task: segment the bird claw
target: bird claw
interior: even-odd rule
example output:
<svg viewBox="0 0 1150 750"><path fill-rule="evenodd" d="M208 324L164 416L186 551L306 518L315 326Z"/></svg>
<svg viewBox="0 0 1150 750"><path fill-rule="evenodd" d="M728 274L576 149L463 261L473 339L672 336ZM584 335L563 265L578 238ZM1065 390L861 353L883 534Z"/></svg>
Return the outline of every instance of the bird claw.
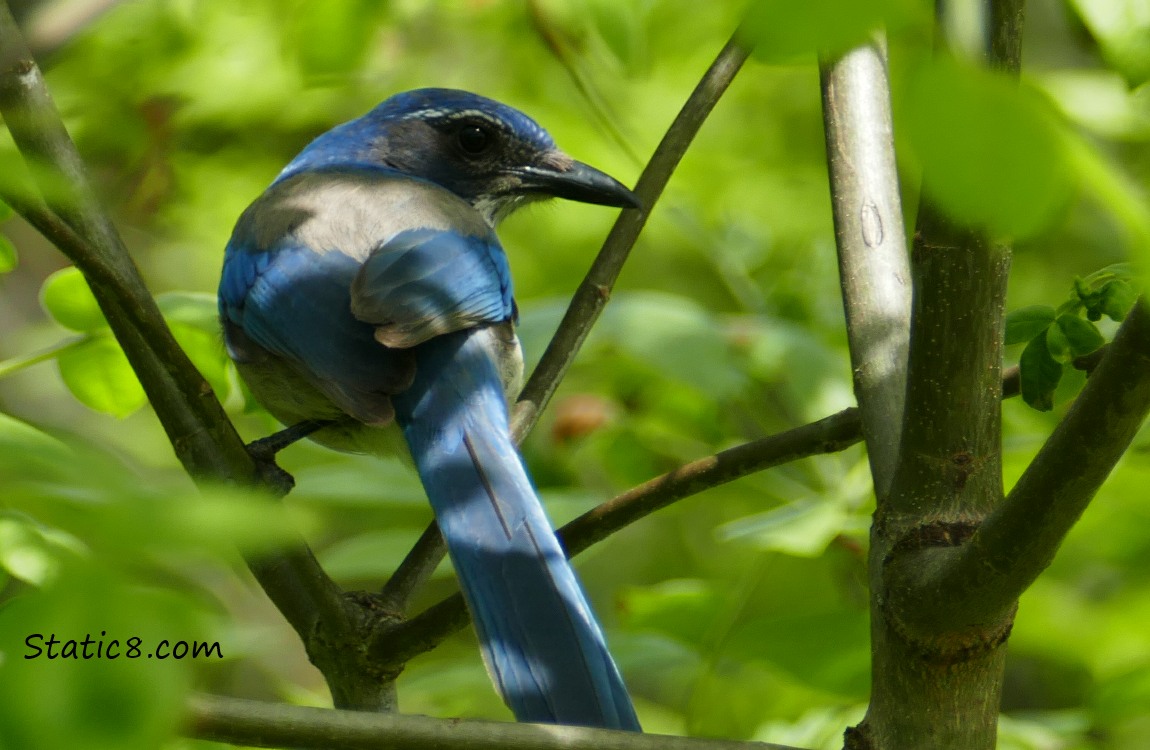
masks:
<svg viewBox="0 0 1150 750"><path fill-rule="evenodd" d="M270 489L279 496L285 496L294 486L294 477L276 464L275 457L280 451L332 423L328 420L307 420L290 426L267 437L250 442L246 447L256 466L261 484Z"/></svg>

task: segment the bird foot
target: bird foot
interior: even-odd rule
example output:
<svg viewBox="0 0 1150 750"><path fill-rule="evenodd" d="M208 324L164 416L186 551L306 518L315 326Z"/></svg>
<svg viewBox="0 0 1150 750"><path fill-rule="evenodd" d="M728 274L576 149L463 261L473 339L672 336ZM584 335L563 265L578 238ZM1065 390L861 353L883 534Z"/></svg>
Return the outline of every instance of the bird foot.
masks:
<svg viewBox="0 0 1150 750"><path fill-rule="evenodd" d="M262 484L270 489L278 496L285 496L294 486L294 477L277 465L275 458L279 451L331 424L329 420L307 420L288 427L267 437L259 439L247 444L246 448L254 461Z"/></svg>

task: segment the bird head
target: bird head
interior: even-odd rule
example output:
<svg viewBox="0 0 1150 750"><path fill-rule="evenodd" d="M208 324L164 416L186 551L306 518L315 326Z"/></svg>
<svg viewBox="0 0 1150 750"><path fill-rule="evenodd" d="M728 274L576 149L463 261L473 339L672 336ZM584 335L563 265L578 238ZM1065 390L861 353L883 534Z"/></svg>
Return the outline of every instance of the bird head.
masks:
<svg viewBox="0 0 1150 750"><path fill-rule="evenodd" d="M362 117L328 131L311 143L285 170L281 178L308 169L368 164L385 167L441 185L472 205L492 225L526 202L553 197L609 206L637 208L642 207L636 195L609 175L573 159L557 147L550 135L530 117L506 105L465 91L431 88L395 94Z"/></svg>

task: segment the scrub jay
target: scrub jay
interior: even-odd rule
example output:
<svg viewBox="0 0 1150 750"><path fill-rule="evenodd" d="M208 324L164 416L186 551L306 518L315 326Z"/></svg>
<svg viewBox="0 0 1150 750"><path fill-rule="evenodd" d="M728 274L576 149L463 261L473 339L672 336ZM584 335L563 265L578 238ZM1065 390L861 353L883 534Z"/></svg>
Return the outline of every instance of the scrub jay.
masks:
<svg viewBox="0 0 1150 750"><path fill-rule="evenodd" d="M493 230L498 221L526 202L555 196L609 206L639 208L637 197L613 178L567 156L535 121L515 109L468 92L426 88L392 96L365 115L326 132L307 146L241 216L226 249L218 303L227 351L257 399L280 421L335 420L312 437L337 449L365 452L406 451L417 468L451 555L494 683L519 720L640 730L636 715L598 624L545 515L508 428L508 404L522 385L522 353L514 328L517 315L507 258Z"/></svg>

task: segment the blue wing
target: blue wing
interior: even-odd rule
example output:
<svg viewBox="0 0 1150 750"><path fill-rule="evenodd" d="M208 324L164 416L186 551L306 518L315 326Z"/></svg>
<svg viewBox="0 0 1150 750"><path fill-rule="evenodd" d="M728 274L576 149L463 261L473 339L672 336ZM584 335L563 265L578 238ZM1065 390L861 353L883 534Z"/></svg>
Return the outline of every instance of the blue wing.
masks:
<svg viewBox="0 0 1150 750"><path fill-rule="evenodd" d="M368 424L390 422L392 412L388 397L408 386L415 372L411 353L387 349L374 341L374 327L352 316L350 286L360 264L342 253L320 253L286 240L268 251L231 248L225 264L220 299L229 354L242 366L258 370L262 363L273 365L284 361L343 411ZM256 395L270 407L279 400L299 395L277 393Z"/></svg>
<svg viewBox="0 0 1150 750"><path fill-rule="evenodd" d="M514 310L509 270L504 252L493 236L467 236L451 231L420 229L402 232L371 253L352 284L352 310L355 316L376 326L375 338L387 346L401 348L415 346L435 336L488 323L499 323L511 319Z"/></svg>

